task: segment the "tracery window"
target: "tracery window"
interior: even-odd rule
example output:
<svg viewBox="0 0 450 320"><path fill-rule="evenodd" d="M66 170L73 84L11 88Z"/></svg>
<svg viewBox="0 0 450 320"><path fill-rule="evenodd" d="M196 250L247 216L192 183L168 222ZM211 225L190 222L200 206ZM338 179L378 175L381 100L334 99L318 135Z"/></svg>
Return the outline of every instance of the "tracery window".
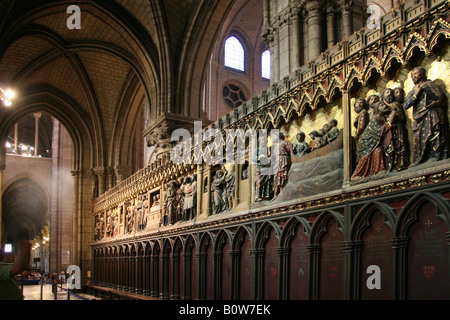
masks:
<svg viewBox="0 0 450 320"><path fill-rule="evenodd" d="M245 71L245 52L244 48L242 44L236 36L230 36L225 43L225 57L224 61L225 66L241 71Z"/></svg>
<svg viewBox="0 0 450 320"><path fill-rule="evenodd" d="M223 97L228 106L232 108L234 108L239 107L242 103L246 101L246 98L242 89L238 86L230 83L230 84L225 85L223 89Z"/></svg>

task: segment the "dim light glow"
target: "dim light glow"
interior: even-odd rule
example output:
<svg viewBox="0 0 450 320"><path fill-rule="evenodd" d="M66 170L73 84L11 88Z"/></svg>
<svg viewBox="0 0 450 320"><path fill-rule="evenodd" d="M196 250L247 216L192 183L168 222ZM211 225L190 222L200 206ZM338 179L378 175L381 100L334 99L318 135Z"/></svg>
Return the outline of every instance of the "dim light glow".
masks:
<svg viewBox="0 0 450 320"><path fill-rule="evenodd" d="M4 252L7 253L11 253L12 251L12 244L5 244L4 248Z"/></svg>

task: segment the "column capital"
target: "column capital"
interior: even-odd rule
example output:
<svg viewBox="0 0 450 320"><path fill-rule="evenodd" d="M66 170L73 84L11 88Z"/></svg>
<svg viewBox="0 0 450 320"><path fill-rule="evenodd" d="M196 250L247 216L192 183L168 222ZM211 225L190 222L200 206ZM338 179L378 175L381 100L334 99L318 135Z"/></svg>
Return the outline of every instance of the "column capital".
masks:
<svg viewBox="0 0 450 320"><path fill-rule="evenodd" d="M42 115L42 113L41 112L37 112L33 114L33 115L35 119L40 119Z"/></svg>

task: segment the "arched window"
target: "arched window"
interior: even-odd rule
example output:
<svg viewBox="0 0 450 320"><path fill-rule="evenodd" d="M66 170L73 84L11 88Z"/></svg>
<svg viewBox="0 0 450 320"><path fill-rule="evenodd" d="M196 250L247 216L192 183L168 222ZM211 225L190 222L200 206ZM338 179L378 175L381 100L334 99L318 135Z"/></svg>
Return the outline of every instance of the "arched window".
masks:
<svg viewBox="0 0 450 320"><path fill-rule="evenodd" d="M261 58L261 67L262 77L266 79L270 79L271 71L271 62L270 51L268 50L266 50L262 53Z"/></svg>
<svg viewBox="0 0 450 320"><path fill-rule="evenodd" d="M244 48L239 39L234 36L231 36L226 40L225 45L225 66L242 71L245 71L245 53Z"/></svg>

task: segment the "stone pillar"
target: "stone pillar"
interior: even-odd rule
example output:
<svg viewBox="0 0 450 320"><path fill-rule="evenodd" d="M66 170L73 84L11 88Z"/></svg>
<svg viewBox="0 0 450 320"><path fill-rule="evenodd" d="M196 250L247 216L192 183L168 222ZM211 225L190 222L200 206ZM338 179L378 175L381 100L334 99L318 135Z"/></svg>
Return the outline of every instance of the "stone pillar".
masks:
<svg viewBox="0 0 450 320"><path fill-rule="evenodd" d="M351 5L352 4L347 1L346 1L342 9L343 32L343 37L347 37L351 35L352 35L353 31L352 12Z"/></svg>
<svg viewBox="0 0 450 320"><path fill-rule="evenodd" d="M212 175L211 166L208 165L206 171L207 169L207 182L208 180L207 192L208 200L207 198L206 206L205 210L206 216L212 215L213 213L211 210L211 187L210 187L212 183L211 178L212 180ZM200 191L203 193L203 190Z"/></svg>
<svg viewBox="0 0 450 320"><path fill-rule="evenodd" d="M350 95L345 88L343 91L343 96L342 101L343 105L344 125L342 130L344 130L343 134L344 166L344 186L349 185L352 173L353 167L352 159L353 149L351 132L352 128L351 113L351 104Z"/></svg>
<svg viewBox="0 0 450 320"><path fill-rule="evenodd" d="M359 262L361 261L360 254L363 242L359 240L355 240L353 241L347 241L342 243L342 247L344 256L344 263L345 267L344 282L346 284L344 287L344 299L349 300L356 299L355 294L357 290L359 282L357 278L360 274Z"/></svg>
<svg viewBox="0 0 450 320"><path fill-rule="evenodd" d="M320 1L315 0L306 3L308 14L307 20L308 30L308 42L309 60L312 60L319 55L322 51L322 30L323 20L321 14L321 5Z"/></svg>
<svg viewBox="0 0 450 320"><path fill-rule="evenodd" d="M271 84L273 84L279 81L280 79L280 69L279 48L279 33L275 32L273 36L274 40L270 49L271 53Z"/></svg>
<svg viewBox="0 0 450 320"><path fill-rule="evenodd" d="M394 251L394 263L395 269L394 274L396 278L394 280L394 286L395 290L394 299L399 300L404 300L406 297L406 272L407 248L409 240L409 237L405 236L399 236L391 238L391 244Z"/></svg>
<svg viewBox="0 0 450 320"><path fill-rule="evenodd" d="M197 193L198 194L194 195L197 199L197 206L196 210L197 210L196 214L193 219L196 220L197 216L201 214L202 212L202 198L204 187L204 182L203 171L204 173L203 167L200 163L198 166L197 164Z"/></svg>
<svg viewBox="0 0 450 320"><path fill-rule="evenodd" d="M308 244L307 247L307 251L309 258L309 274L310 272L309 281L309 300L318 300L319 296L319 278L320 276L319 271L321 244Z"/></svg>
<svg viewBox="0 0 450 320"><path fill-rule="evenodd" d="M143 289L142 285L143 281L142 282L143 269L142 271L143 265L143 258L141 255L140 257L138 253L137 254L135 258L135 284L136 282L135 289L135 293L137 294L141 294L143 293Z"/></svg>
<svg viewBox="0 0 450 320"><path fill-rule="evenodd" d="M263 283L263 261L264 257L265 249L261 248L255 249L250 249L250 253L252 264L252 299L257 300L263 300L263 292L261 284Z"/></svg>
<svg viewBox="0 0 450 320"><path fill-rule="evenodd" d="M14 153L17 154L18 154L18 123L16 123L14 127Z"/></svg>
<svg viewBox="0 0 450 320"><path fill-rule="evenodd" d="M270 23L270 0L263 0L263 24L265 27L269 27Z"/></svg>
<svg viewBox="0 0 450 320"><path fill-rule="evenodd" d="M35 123L35 133L34 156L38 156L39 140L39 120L42 115L42 113L34 113Z"/></svg>
<svg viewBox="0 0 450 320"><path fill-rule="evenodd" d="M336 44L336 40L335 23L335 10L333 7L329 6L327 9L327 47L330 48Z"/></svg>
<svg viewBox="0 0 450 320"><path fill-rule="evenodd" d="M80 182L82 181L82 176L83 170L72 170L71 173L74 179L74 197L73 220L72 231L73 229L72 252L72 262L76 265L80 265L80 256L81 246L79 236L81 236L80 227L81 223L80 202L80 196L82 189L80 186Z"/></svg>
<svg viewBox="0 0 450 320"><path fill-rule="evenodd" d="M289 47L290 51L290 63L289 69L290 73L296 70L301 67L300 42L300 25L301 21L299 17L299 13L298 10L295 10L290 20L290 24L289 28L290 32L290 43Z"/></svg>
<svg viewBox="0 0 450 320"><path fill-rule="evenodd" d="M158 287L159 275L159 270L158 266L159 260L159 255L152 254L151 258L152 268L152 275L151 280L152 278L151 287L151 296L155 298L159 298L159 291Z"/></svg>
<svg viewBox="0 0 450 320"><path fill-rule="evenodd" d="M179 281L179 261L180 255L177 253L173 253L171 258L172 264L172 296L169 298L172 300L179 300L180 296L179 295L179 285L178 287Z"/></svg>
<svg viewBox="0 0 450 320"><path fill-rule="evenodd" d="M3 172L6 168L6 165L4 164L0 164L0 247L0 252L3 252L3 247L6 242L6 237L4 240L2 231L3 230L2 219L2 205L3 185ZM3 149L4 144L1 148Z"/></svg>
<svg viewBox="0 0 450 320"><path fill-rule="evenodd" d="M107 175L106 179L107 181L107 188L110 189L114 186L115 178L115 169L112 167L107 167Z"/></svg>
<svg viewBox="0 0 450 320"><path fill-rule="evenodd" d="M98 185L98 196L102 195L105 191L106 185L106 171L104 167L99 167L94 169L94 172L97 177Z"/></svg>
<svg viewBox="0 0 450 320"><path fill-rule="evenodd" d="M115 167L114 165L114 170L116 182L116 184L120 184L123 181L130 176L132 168L127 166L116 165Z"/></svg>

